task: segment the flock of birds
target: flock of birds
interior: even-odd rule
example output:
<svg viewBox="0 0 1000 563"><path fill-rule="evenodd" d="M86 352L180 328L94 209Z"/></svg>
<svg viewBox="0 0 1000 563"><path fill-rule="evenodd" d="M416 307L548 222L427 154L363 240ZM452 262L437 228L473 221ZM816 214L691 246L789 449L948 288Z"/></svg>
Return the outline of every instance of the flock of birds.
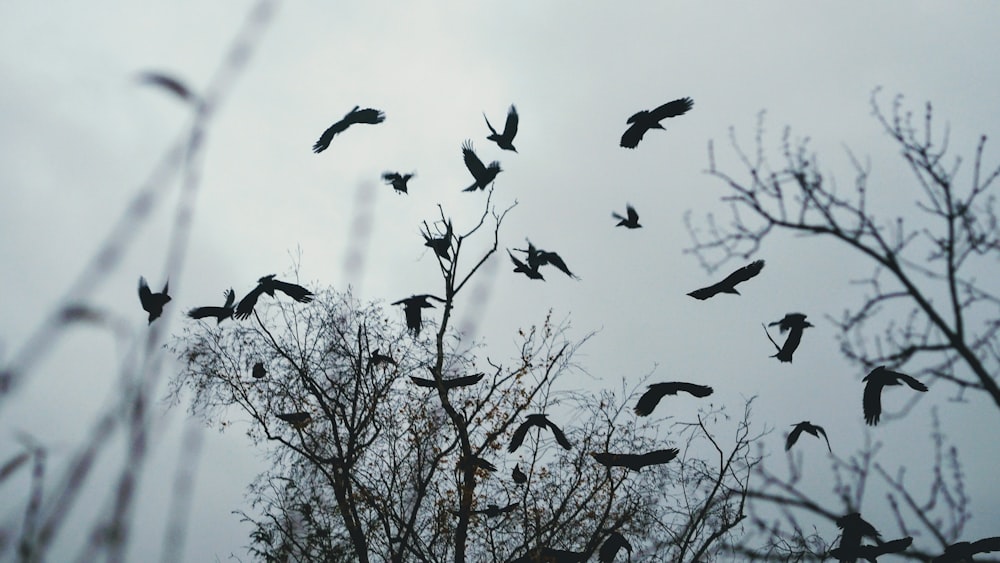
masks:
<svg viewBox="0 0 1000 563"><path fill-rule="evenodd" d="M230 317L242 321L251 315L260 296L266 294L273 298L280 292L300 303L309 303L314 294L300 285L279 280L273 274L259 278L256 286L237 303L233 288L224 292L225 301L222 306L202 306L190 310L187 315L194 319L216 318L217 325ZM843 530L840 545L829 554L844 561L861 558L873 561L880 555L902 551L912 543L912 538L884 542L873 526L854 513L838 519L836 524ZM621 137L620 147L635 149L649 130L662 129L661 120L683 115L693 107L692 98L679 98L648 111L638 111L627 120L628 127ZM866 424L877 425L881 412L881 394L884 387L905 384L917 391L926 392L928 388L911 376L878 366L864 378L863 411ZM805 329L813 326L802 313L790 313L764 327L765 333L778 352L773 356L781 362L791 362ZM513 249L525 255L523 262L507 249L515 271L531 279L544 280L540 267L550 265L572 278L579 279L557 253L537 248L528 240L528 249ZM684 382L661 382L650 384L633 409L638 416L650 416L663 397L684 392L698 399L713 394L712 387ZM639 454L594 452L590 455L601 465L636 471L648 466L668 463L680 454L676 447ZM336 136L356 124L377 124L385 121L385 114L378 110L356 106L339 121L327 128L312 147L317 154L326 150ZM733 272L717 283L687 294L702 301L725 293L739 295L736 286L760 274L765 264L763 260L757 260ZM486 189L503 169L496 159L487 166L475 153L470 140L462 144L463 160L473 179L473 183L461 191L469 192ZM521 446L529 430L536 427L540 433L547 429L562 448L571 449L572 445L561 429L544 414L530 414L514 431L508 450L511 454ZM406 325L416 338L422 330L422 309L435 307L430 301L445 302L432 294L418 294L392 302L403 307ZM1000 550L1000 538L989 538L972 543L964 542L949 547L945 554L935 560L943 563L961 561L975 553ZM161 293L153 293L145 279L139 278L139 299L150 324L162 314L164 306L171 301L166 283ZM513 142L518 130L519 116L512 104L508 111L503 132L499 134L484 114L490 134L487 138L503 150L517 152ZM515 562L547 561L560 562L579 561L582 554L540 546ZM632 545L616 530L611 530L598 552L600 562L612 562L622 548L631 556ZM422 233L427 247L443 260L451 260L452 227L447 221L444 234ZM485 374L438 380L409 376L414 385L426 388L441 386L446 390L475 385ZM806 421L794 425L786 440L785 449L789 450L804 432L824 439L831 453L832 449L824 428ZM416 174L386 171L381 178L398 193L408 193L408 182ZM276 414L277 418L297 429L305 428L312 420L311 413L303 411ZM627 204L625 217L613 211L617 225L631 229L641 228L635 208ZM493 504L472 513L495 518L516 509L518 502L503 507ZM459 459L458 467L475 466L491 472L497 469L488 459ZM377 351L369 359L370 365L397 364L391 356ZM777 326L781 333L789 333L782 345L775 343L766 326ZM517 485L526 484L528 477L517 464L510 477ZM262 362L252 368L252 376L257 379L266 378L267 372ZM875 540L875 545L860 545L863 538ZM174 91L168 82L152 80Z"/></svg>

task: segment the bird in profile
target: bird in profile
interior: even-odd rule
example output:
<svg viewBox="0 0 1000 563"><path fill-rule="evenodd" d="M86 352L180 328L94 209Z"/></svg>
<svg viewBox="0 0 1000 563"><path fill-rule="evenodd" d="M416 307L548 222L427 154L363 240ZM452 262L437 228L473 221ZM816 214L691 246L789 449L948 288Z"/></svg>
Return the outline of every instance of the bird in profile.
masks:
<svg viewBox="0 0 1000 563"><path fill-rule="evenodd" d="M192 309L188 312L188 316L195 319L200 319L208 317L215 317L217 320L217 325L224 320L232 317L235 311L234 303L235 301L235 294L232 288L224 292L225 302L222 307L208 306L199 307Z"/></svg>
<svg viewBox="0 0 1000 563"><path fill-rule="evenodd" d="M733 272L723 280L710 286L693 291L686 294L700 300L704 300L712 297L720 293L741 294L734 288L738 284L744 282L758 275L761 271L765 264L764 260L757 260Z"/></svg>
<svg viewBox="0 0 1000 563"><path fill-rule="evenodd" d="M707 386L683 382L666 382L662 383L656 383L648 386L648 390L641 396L634 409L639 416L647 416L651 414L662 398L666 395L675 395L681 391L688 393L699 398L707 397L713 393L713 389Z"/></svg>
<svg viewBox="0 0 1000 563"><path fill-rule="evenodd" d="M1000 537L989 537L973 542L957 542L946 547L943 554L932 559L932 563L956 563L971 562L974 555L982 553L1000 551Z"/></svg>
<svg viewBox="0 0 1000 563"><path fill-rule="evenodd" d="M544 546L532 549L522 556L509 562L512 563L583 563L588 558L586 553L563 550Z"/></svg>
<svg viewBox="0 0 1000 563"><path fill-rule="evenodd" d="M546 265L552 265L567 275L575 279L579 279L578 276L574 275L569 269L562 258L556 253L536 248L528 239L528 249L515 249L516 251L525 253L528 267L537 272L540 267Z"/></svg>
<svg viewBox="0 0 1000 563"><path fill-rule="evenodd" d="M460 469L465 469L471 466L477 468L481 468L488 472L493 472L497 469L495 465L481 457L477 456L473 456L469 458L463 456L459 460L456 465Z"/></svg>
<svg viewBox="0 0 1000 563"><path fill-rule="evenodd" d="M602 453L591 453L592 457L599 463L608 467L624 467L632 471L639 471L644 467L651 465L665 464L672 460L679 455L679 449L675 448L657 450L643 454L614 454L606 452Z"/></svg>
<svg viewBox="0 0 1000 563"><path fill-rule="evenodd" d="M864 559L871 563L877 563L878 557L888 554L899 553L907 549L913 542L912 536L877 544L875 545L860 545L853 548L839 547L830 551L830 556L841 561L854 561L858 559Z"/></svg>
<svg viewBox="0 0 1000 563"><path fill-rule="evenodd" d="M544 278L537 268L532 268L515 257L508 248L508 253L515 267L512 272L525 274L529 279L544 280Z"/></svg>
<svg viewBox="0 0 1000 563"><path fill-rule="evenodd" d="M683 115L693 107L693 99L686 97L669 102L649 111L645 110L633 114L626 122L632 125L621 136L620 147L632 149L636 148L646 132L651 129L665 129L660 123L662 119Z"/></svg>
<svg viewBox="0 0 1000 563"><path fill-rule="evenodd" d="M408 194L408 189L407 182L416 175L412 173L402 175L397 172L386 171L382 174L382 178L388 186L390 184L397 193L401 193Z"/></svg>
<svg viewBox="0 0 1000 563"><path fill-rule="evenodd" d="M150 324L156 319L162 315L163 307L172 300L168 293L169 280L165 284L161 293L153 293L144 277L139 278L138 290L141 306L148 314L148 324Z"/></svg>
<svg viewBox="0 0 1000 563"><path fill-rule="evenodd" d="M634 229L643 227L638 222L638 215L633 205L627 204L626 209L626 213L627 217L623 217L616 212L612 212L612 217L620 221L615 226L623 226L629 229Z"/></svg>
<svg viewBox="0 0 1000 563"><path fill-rule="evenodd" d="M484 190L496 177L502 170L498 161L491 162L489 166L485 166L475 153L471 141L466 140L462 147L464 161L467 168L474 178L474 183L462 191L469 192L474 191L477 189Z"/></svg>
<svg viewBox="0 0 1000 563"><path fill-rule="evenodd" d="M449 390L459 387L470 386L479 382L485 375L485 373L477 373L477 374L448 379L442 379L442 385L444 389ZM434 379L422 378L410 375L410 380L418 386L428 388L436 388L437 385Z"/></svg>
<svg viewBox="0 0 1000 563"><path fill-rule="evenodd" d="M499 135L493 127L484 113L484 118L491 132L487 139L493 141L502 149L517 152L516 148L513 146L512 142L517 132L519 119L515 106L511 105L508 112L503 133Z"/></svg>
<svg viewBox="0 0 1000 563"><path fill-rule="evenodd" d="M407 328L417 337L422 329L422 308L435 308L434 305L428 302L428 298L432 298L444 304L445 300L430 294L421 294L405 298L392 303L392 305L403 305Z"/></svg>
<svg viewBox="0 0 1000 563"><path fill-rule="evenodd" d="M246 319L251 315L260 295L265 294L275 298L275 291L281 291L296 301L302 303L307 303L313 300L314 294L302 286L274 279L276 274L272 274L258 278L258 285L245 296L239 303L233 316L237 319Z"/></svg>
<svg viewBox="0 0 1000 563"><path fill-rule="evenodd" d="M795 351L799 346L804 329L815 326L805 320L807 315L799 313L788 313L781 320L770 323L766 326L779 326L779 330L783 333L787 331L789 333L783 345L779 346L771 337L765 326L765 331L769 339L777 350L777 353L770 357L775 357L781 362L791 363L793 359L793 355Z"/></svg>
<svg viewBox="0 0 1000 563"><path fill-rule="evenodd" d="M512 480L517 484L523 484L527 482L527 475L519 468L519 464L516 464L512 471Z"/></svg>
<svg viewBox="0 0 1000 563"><path fill-rule="evenodd" d="M821 426L811 424L809 421L802 421L802 422L795 424L793 429L787 436L785 448L787 452L796 443L802 432L808 433L818 438L822 435L828 445L828 449L832 454L832 449L830 446L829 440L825 431Z"/></svg>
<svg viewBox="0 0 1000 563"><path fill-rule="evenodd" d="M867 537L879 544L883 543L879 533L872 524L863 519L859 513L855 512L844 515L836 519L835 522L838 528L842 529L841 539L838 549L843 550L843 553L850 555L857 549L861 547L861 542L862 538ZM853 560L858 556L841 558L844 560Z"/></svg>
<svg viewBox="0 0 1000 563"><path fill-rule="evenodd" d="M252 377L256 379L261 379L267 376L267 371L262 361L257 361L254 365L252 369Z"/></svg>
<svg viewBox="0 0 1000 563"><path fill-rule="evenodd" d="M514 431L508 451L512 453L521 446L528 431L532 426L536 426L543 430L547 426L552 432L554 437L560 446L568 450L572 448L571 444L559 427L548 419L545 414L532 414L527 416L525 421Z"/></svg>
<svg viewBox="0 0 1000 563"><path fill-rule="evenodd" d="M425 240L424 245L434 250L436 255L442 259L450 261L451 259L449 251L453 233L451 221L446 221L446 229L444 234L439 237L434 237L429 231L421 233Z"/></svg>
<svg viewBox="0 0 1000 563"><path fill-rule="evenodd" d="M185 84L175 77L162 73L154 71L147 71L140 74L138 78L141 82L159 87L164 89L186 102L195 102L197 98L194 94Z"/></svg>
<svg viewBox="0 0 1000 563"><path fill-rule="evenodd" d="M911 376L886 369L885 366L878 366L862 379L866 384L863 395L863 410L866 423L873 426L878 424L882 410L881 403L881 395L883 387L906 384L913 389L920 392L928 392L928 387Z"/></svg>
<svg viewBox="0 0 1000 563"><path fill-rule="evenodd" d="M308 412L294 412L292 413L276 414L277 418L289 423L293 428L300 429L304 428L310 424L312 420L311 414Z"/></svg>
<svg viewBox="0 0 1000 563"><path fill-rule="evenodd" d="M362 109L358 110L360 106L355 106L352 110L345 115L341 120L335 123L325 130L313 146L313 153L319 153L327 149L332 141L335 135L341 133L354 124L376 124L381 123L385 120L385 116L382 111L370 108Z"/></svg>
<svg viewBox="0 0 1000 563"><path fill-rule="evenodd" d="M622 548L626 549L630 558L633 548L632 546L623 535L616 531L612 531L601 547L598 553L600 563L611 563Z"/></svg>
<svg viewBox="0 0 1000 563"><path fill-rule="evenodd" d="M399 364L390 355L386 354L381 354L379 350L378 350L372 354L369 359L369 365L372 367L377 367L381 365L390 364L395 366Z"/></svg>

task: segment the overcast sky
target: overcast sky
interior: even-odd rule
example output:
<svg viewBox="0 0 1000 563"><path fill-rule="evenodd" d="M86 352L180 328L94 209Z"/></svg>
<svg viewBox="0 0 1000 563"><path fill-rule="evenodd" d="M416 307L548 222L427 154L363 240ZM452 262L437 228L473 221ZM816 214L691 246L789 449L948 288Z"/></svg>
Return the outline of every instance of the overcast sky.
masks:
<svg viewBox="0 0 1000 563"><path fill-rule="evenodd" d="M681 220L685 211L721 213L725 186L707 175L707 142L714 139L721 168L742 177L727 140L729 127L750 147L759 111L766 110L765 140L777 156L783 126L792 125L794 137L810 136L823 168L846 190L854 181L845 147L872 161L871 193L886 214L912 213L917 193L898 152L870 114L870 92L881 85L884 108L900 92L915 112L932 100L940 124L949 123L954 154L969 155L979 134L999 132L996 2L561 2L290 2L279 6L250 63L208 132L205 166L188 256L164 321L179 333L182 310L219 301L226 287L245 294L260 275L298 270L304 283L354 289L361 298L387 300L440 290L436 262L419 237L420 222L435 219L439 203L463 231L481 214L485 194L460 192L471 181L461 159L461 143L470 138L483 161L502 161L493 201L502 207L518 202L501 229L501 246L521 247L526 239L561 254L581 281L551 272L543 284L513 274L504 252L497 255L488 273L489 300L477 315L477 334L499 358L512 354L517 328L541 322L548 308L571 320L575 337L599 330L577 358L593 377L564 384L593 390L654 374L654 378L712 384L718 401L739 411L743 397L759 396L754 423L777 429L766 439L779 464L786 426L807 419L826 427L835 450L845 456L863 443L862 374L841 359L828 316L859 304L862 292L848 282L869 274L872 268L830 244L777 236L762 248L766 269L737 296L697 302L684 294L719 279L681 251L691 245ZM206 85L251 7L246 0L124 2L0 2L0 290L0 355L10 356L79 272L159 158L189 123L190 110L162 90L136 85L135 75L144 70L168 71L198 91ZM0 455L15 451L15 432L28 431L58 455L68 453L115 390L117 348L107 334L72 330L0 414ZM206 431L185 560L206 561L244 554L248 531L230 511L242 508L243 489L264 466L237 424L231 432ZM955 392L939 385L907 417L874 429L887 468L910 462L915 479L929 471L921 445L930 432L930 408L937 404L946 435L996 425L997 410L978 395L965 404L949 401ZM138 331L146 322L134 289L140 274L162 287L173 196L156 213L91 300L125 315ZM174 410L144 486L133 560L158 547L184 413ZM981 429L960 442L975 516L967 540L994 532L1000 513L993 469L1000 460L995 439L974 450ZM695 108L648 135L634 152L617 147L628 115L688 95ZM819 326L806 333L793 365L777 364L759 324L801 310ZM384 124L351 128L320 155L309 150L319 134L356 104L386 111ZM488 142L483 112L499 127L511 102L522 116L514 155ZM825 495L829 464L821 444L808 443L806 466ZM397 195L378 178L384 170L416 171L408 196ZM638 209L643 230L615 229L610 213L629 202ZM353 228L359 200L372 198L371 236L360 240ZM363 251L362 269L344 269L348 254ZM902 392L886 399L887 411L903 405ZM0 487L0 498L23 498L22 492ZM996 162L1000 149L990 144L987 162Z"/></svg>

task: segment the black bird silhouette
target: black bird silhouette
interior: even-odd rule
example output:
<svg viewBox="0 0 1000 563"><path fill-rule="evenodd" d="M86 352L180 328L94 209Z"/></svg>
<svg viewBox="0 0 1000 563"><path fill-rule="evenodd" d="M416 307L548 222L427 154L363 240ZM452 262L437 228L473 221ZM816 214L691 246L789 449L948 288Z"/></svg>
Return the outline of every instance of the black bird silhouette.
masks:
<svg viewBox="0 0 1000 563"><path fill-rule="evenodd" d="M524 484L527 480L527 475L519 468L519 464L516 464L512 471L512 480L517 484Z"/></svg>
<svg viewBox="0 0 1000 563"><path fill-rule="evenodd" d="M378 350L372 354L369 360L369 366L376 367L385 364L398 365L396 361L389 355L383 355Z"/></svg>
<svg viewBox="0 0 1000 563"><path fill-rule="evenodd" d="M480 381L486 375L483 373L478 373L473 375L447 379L442 379L442 385L446 390L450 390L459 387L474 385ZM436 384L434 379L429 379L417 377L411 375L410 378L412 382L418 386L428 388L436 388Z"/></svg>
<svg viewBox="0 0 1000 563"><path fill-rule="evenodd" d="M921 392L928 392L928 387L911 376L886 369L885 366L878 366L862 379L867 382L863 395L863 410L866 423L873 426L878 424L882 410L881 403L881 393L884 386L890 385L901 385L905 383L914 390Z"/></svg>
<svg viewBox="0 0 1000 563"><path fill-rule="evenodd" d="M222 307L208 306L199 307L192 309L188 312L188 316L195 319L201 319L207 317L215 317L218 325L224 320L232 317L235 311L234 305L235 299L235 294L232 288L224 292L225 298L225 303Z"/></svg>
<svg viewBox="0 0 1000 563"><path fill-rule="evenodd" d="M407 328L413 332L414 336L418 336L422 328L422 314L421 312L423 308L435 308L433 304L429 303L426 299L431 298L443 303L445 300L430 294L421 294L405 298L392 303L392 305L403 305Z"/></svg>
<svg viewBox="0 0 1000 563"><path fill-rule="evenodd" d="M498 134L489 121L484 112L484 118L492 134L486 138L495 142L502 149L518 152L512 143L518 128L519 119L515 106L511 105L508 111L504 130L502 134Z"/></svg>
<svg viewBox="0 0 1000 563"><path fill-rule="evenodd" d="M849 556L841 558L842 561L856 559L857 556L850 556L857 549L861 547L861 541L863 537L867 537L873 540L879 544L883 543L878 532L873 525L862 518L859 513L856 512L845 515L835 520L836 525L842 530L841 540L838 548Z"/></svg>
<svg viewBox="0 0 1000 563"><path fill-rule="evenodd" d="M524 555L511 561L510 563L581 563L587 560L586 553L577 552L546 547L539 547L531 550Z"/></svg>
<svg viewBox="0 0 1000 563"><path fill-rule="evenodd" d="M622 548L626 549L630 558L633 547L622 534L616 531L612 531L601 547L598 554L600 563L611 563Z"/></svg>
<svg viewBox="0 0 1000 563"><path fill-rule="evenodd" d="M370 108L358 110L360 106L356 106L339 121L327 128L313 146L313 153L319 153L328 148L334 137L336 135L344 131L350 126L354 124L376 124L381 123L385 120L385 116L382 111Z"/></svg>
<svg viewBox="0 0 1000 563"><path fill-rule="evenodd" d="M954 563L971 562L974 555L982 553L1000 551L1000 537L989 537L973 542L959 542L950 545L945 548L945 552L941 555L932 559L932 563Z"/></svg>
<svg viewBox="0 0 1000 563"><path fill-rule="evenodd" d="M527 416L526 420L516 429L513 435L509 446L508 451L512 453L518 449L522 444L527 432L532 426L536 426L542 429L546 427L550 428L555 438L559 445L568 450L573 447L560 428L548 419L545 414L532 414Z"/></svg>
<svg viewBox="0 0 1000 563"><path fill-rule="evenodd" d="M160 87L170 92L185 102L195 102L197 97L193 93L186 85L179 80L169 75L154 71L147 71L139 74L139 80L144 83Z"/></svg>
<svg viewBox="0 0 1000 563"><path fill-rule="evenodd" d="M429 232L420 232L426 241L424 245L434 250L437 256L445 260L452 260L449 253L451 240L453 236L451 220L446 222L446 230L442 237L433 237Z"/></svg>
<svg viewBox="0 0 1000 563"><path fill-rule="evenodd" d="M515 267L513 270L516 273L524 273L529 279L544 280L544 278L537 268L532 268L523 262L517 259L508 248L508 253Z"/></svg>
<svg viewBox="0 0 1000 563"><path fill-rule="evenodd" d="M875 545L865 545L852 548L840 547L831 550L830 556L841 561L853 561L857 559L864 559L871 563L877 563L878 557L892 553L898 553L903 551L911 545L913 541L912 536L877 544Z"/></svg>
<svg viewBox="0 0 1000 563"><path fill-rule="evenodd" d="M172 300L168 293L169 279L165 285L161 293L152 293L150 288L144 277L139 277L138 293L142 307L148 314L148 324L150 324L156 319L162 315L163 307Z"/></svg>
<svg viewBox="0 0 1000 563"><path fill-rule="evenodd" d="M237 319L245 319L249 317L253 310L260 295L265 294L275 298L275 291L281 291L296 301L302 303L307 303L313 300L313 293L299 285L281 281L275 279L275 273L258 279L258 285L245 296L239 303L233 316Z"/></svg>
<svg viewBox="0 0 1000 563"><path fill-rule="evenodd" d="M557 253L536 248L528 239L528 249L515 249L516 251L525 253L528 267L536 272L541 266L548 265L552 265L567 275L575 279L580 279L569 270L564 261Z"/></svg>
<svg viewBox="0 0 1000 563"><path fill-rule="evenodd" d="M462 191L469 192L478 189L483 190L491 183L502 170L498 161L493 161L487 168L474 152L472 142L467 140L462 147L464 161L467 168L474 178L474 183Z"/></svg>
<svg viewBox="0 0 1000 563"><path fill-rule="evenodd" d="M258 361L254 365L252 369L252 377L256 379L262 379L267 375L267 371L265 367L262 362Z"/></svg>
<svg viewBox="0 0 1000 563"><path fill-rule="evenodd" d="M682 390L696 397L702 398L711 395L713 391L712 387L684 382L665 382L663 383L656 383L648 386L648 390L641 396L634 409L639 416L647 416L651 414L662 398L666 395L675 395Z"/></svg>
<svg viewBox="0 0 1000 563"><path fill-rule="evenodd" d="M766 327L764 328L768 338L777 349L777 353L770 357L775 357L781 362L792 363L794 351L799 347L804 329L815 326L805 320L807 315L799 313L788 313L781 320L770 323L766 326L772 326L779 325L780 332L789 332L783 345L779 347L776 342L772 339Z"/></svg>
<svg viewBox="0 0 1000 563"><path fill-rule="evenodd" d="M276 414L277 418L289 423L293 427L297 429L303 429L311 423L312 418L310 412L295 412L293 413Z"/></svg>
<svg viewBox="0 0 1000 563"><path fill-rule="evenodd" d="M828 450L832 453L832 449L830 446L829 440L825 431L821 426L811 424L809 421L804 421L797 424L795 424L793 429L787 436L785 448L787 452L797 441L803 431L819 438L821 434L828 446Z"/></svg>
<svg viewBox="0 0 1000 563"><path fill-rule="evenodd" d="M612 212L612 217L619 220L616 226L624 226L629 229L641 228L643 226L638 223L638 215L634 207L627 203L626 211L627 209L627 217L623 217L616 212Z"/></svg>
<svg viewBox="0 0 1000 563"><path fill-rule="evenodd" d="M487 504L487 509L482 509L470 510L470 514L477 515L483 515L487 517L496 517L514 510L521 504L516 502L503 507L496 504ZM452 510L449 511L456 516L460 514L460 511Z"/></svg>
<svg viewBox="0 0 1000 563"><path fill-rule="evenodd" d="M665 129L659 122L663 119L683 115L693 107L693 99L685 97L664 104L651 111L642 110L632 115L626 122L632 124L623 134L619 146L632 149L636 148L646 132L651 129Z"/></svg>
<svg viewBox="0 0 1000 563"><path fill-rule="evenodd" d="M386 171L381 175L387 185L391 185L397 193L408 193L407 181L415 176L415 173L411 173L403 175L397 172Z"/></svg>
<svg viewBox="0 0 1000 563"><path fill-rule="evenodd" d="M614 454L606 452L602 453L591 453L592 457L598 462L607 467L625 467L630 470L635 471L639 471L644 467L651 465L665 464L675 458L679 453L678 448L671 448L667 449L657 450L643 454Z"/></svg>
<svg viewBox="0 0 1000 563"><path fill-rule="evenodd" d="M688 295L700 300L704 300L712 297L720 293L729 293L740 295L735 286L756 276L761 272L765 264L764 260L757 260L733 272L722 281L707 287L690 292Z"/></svg>
<svg viewBox="0 0 1000 563"><path fill-rule="evenodd" d="M460 469L464 469L470 466L483 469L488 472L492 472L496 471L496 466L483 458L478 456L474 456L470 459L465 457L460 458L456 465Z"/></svg>

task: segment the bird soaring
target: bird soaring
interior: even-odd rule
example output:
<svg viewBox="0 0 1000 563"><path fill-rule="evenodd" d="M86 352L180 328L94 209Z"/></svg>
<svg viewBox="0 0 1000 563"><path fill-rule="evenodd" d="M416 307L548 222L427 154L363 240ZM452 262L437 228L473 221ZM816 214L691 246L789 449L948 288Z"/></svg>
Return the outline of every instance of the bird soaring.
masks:
<svg viewBox="0 0 1000 563"><path fill-rule="evenodd" d="M651 414L662 398L666 395L676 395L678 392L683 391L697 397L702 398L711 395L713 391L712 387L684 382L664 382L662 383L656 383L648 386L648 390L641 396L634 409L639 416L647 416Z"/></svg>
<svg viewBox="0 0 1000 563"><path fill-rule="evenodd" d="M222 307L208 306L199 307L189 310L188 316L195 319L201 319L207 317L215 317L218 325L224 320L232 317L235 311L234 303L235 301L235 294L232 288L224 292L225 299L225 303Z"/></svg>
<svg viewBox="0 0 1000 563"><path fill-rule="evenodd" d="M775 357L781 362L792 363L794 351L799 347L804 329L815 326L805 320L807 315L799 313L788 313L780 320L767 324L771 326L779 325L779 329L782 333L787 331L789 333L783 345L779 347L770 336L765 326L765 331L772 343L777 348L777 353L770 357Z"/></svg>
<svg viewBox="0 0 1000 563"><path fill-rule="evenodd" d="M829 440L825 431L821 426L811 424L809 421L804 421L794 425L793 429L787 436L785 448L787 452L796 443L802 432L808 433L818 438L822 435L828 445L828 449L832 454L832 449L830 446Z"/></svg>
<svg viewBox="0 0 1000 563"><path fill-rule="evenodd" d="M512 453L521 446L528 431L532 426L536 426L543 430L547 426L552 432L554 437L561 447L568 450L572 448L571 444L559 427L548 419L545 414L532 414L527 416L526 420L517 428L512 436L508 451Z"/></svg>
<svg viewBox="0 0 1000 563"><path fill-rule="evenodd" d="M502 149L518 152L512 143L518 129L519 118L515 106L511 105L508 112L503 133L499 135L493 127L484 113L484 118L492 134L486 138L495 142Z"/></svg>
<svg viewBox="0 0 1000 563"><path fill-rule="evenodd" d="M675 448L657 450L643 454L614 454L606 452L602 453L591 453L592 457L599 463L608 467L625 467L632 471L639 471L644 467L652 465L664 464L672 460L679 455L679 449Z"/></svg>
<svg viewBox="0 0 1000 563"><path fill-rule="evenodd" d="M659 122L663 119L683 115L693 107L693 99L686 97L669 102L649 111L645 110L633 114L627 121L631 125L621 137L620 146L631 149L636 148L646 132L651 129L665 129Z"/></svg>
<svg viewBox="0 0 1000 563"><path fill-rule="evenodd" d="M382 174L382 177L386 184L392 186L396 193L401 193L408 194L408 189L407 182L416 175L415 173L403 174L402 175L398 172L393 172L387 171Z"/></svg>
<svg viewBox="0 0 1000 563"><path fill-rule="evenodd" d="M392 303L392 305L403 305L407 328L413 332L414 336L418 336L422 328L422 308L435 308L434 305L428 302L428 298L432 298L444 304L445 300L430 294L421 294L405 298Z"/></svg>
<svg viewBox="0 0 1000 563"><path fill-rule="evenodd" d="M281 291L296 301L302 303L307 303L313 300L314 294L300 285L285 282L275 279L275 273L258 279L258 285L245 296L239 303L233 316L237 319L246 319L251 315L260 295L265 294L275 298L275 291Z"/></svg>
<svg viewBox="0 0 1000 563"><path fill-rule="evenodd" d="M600 563L611 563L622 548L626 549L630 558L633 548L632 546L623 535L616 531L610 533L610 534L601 547L598 553Z"/></svg>
<svg viewBox="0 0 1000 563"><path fill-rule="evenodd" d="M888 386L906 384L913 389L920 392L927 392L929 387L909 375L885 369L885 366L878 366L862 379L867 382L863 395L863 410L866 423L873 426L878 424L882 410L881 403L881 394L883 387Z"/></svg>
<svg viewBox="0 0 1000 563"><path fill-rule="evenodd" d="M474 178L473 184L463 190L466 192L474 191L477 189L484 190L496 177L502 170L498 161L491 162L489 166L485 166L475 153L471 141L467 140L462 147L464 161L467 168Z"/></svg>
<svg viewBox="0 0 1000 563"><path fill-rule="evenodd" d="M757 260L733 272L723 280L713 285L690 292L688 295L700 300L704 300L712 297L720 293L741 294L734 288L738 284L744 282L758 275L761 271L765 264L764 260Z"/></svg>
<svg viewBox="0 0 1000 563"><path fill-rule="evenodd" d="M172 300L168 293L169 279L165 284L161 293L153 293L150 288L144 277L139 278L138 290L141 306L148 314L148 324L150 324L156 319L162 315L163 307Z"/></svg>
<svg viewBox="0 0 1000 563"><path fill-rule="evenodd" d="M480 381L486 375L483 373L478 373L473 375L447 379L442 379L442 385L446 390L450 390L459 387L474 385ZM434 379L422 378L410 375L410 379L417 386L428 388L436 388L437 386Z"/></svg>
<svg viewBox="0 0 1000 563"><path fill-rule="evenodd" d="M385 116L382 111L370 108L358 110L360 106L355 106L352 110L345 115L341 120L335 123L325 130L313 146L313 153L319 153L327 149L332 141L334 136L344 131L353 124L376 124L381 123L385 120Z"/></svg>
<svg viewBox="0 0 1000 563"><path fill-rule="evenodd" d="M629 229L634 229L643 227L638 222L638 214L632 205L628 204L627 203L626 210L627 217L623 217L616 212L612 212L612 217L619 220L616 226L623 226Z"/></svg>

